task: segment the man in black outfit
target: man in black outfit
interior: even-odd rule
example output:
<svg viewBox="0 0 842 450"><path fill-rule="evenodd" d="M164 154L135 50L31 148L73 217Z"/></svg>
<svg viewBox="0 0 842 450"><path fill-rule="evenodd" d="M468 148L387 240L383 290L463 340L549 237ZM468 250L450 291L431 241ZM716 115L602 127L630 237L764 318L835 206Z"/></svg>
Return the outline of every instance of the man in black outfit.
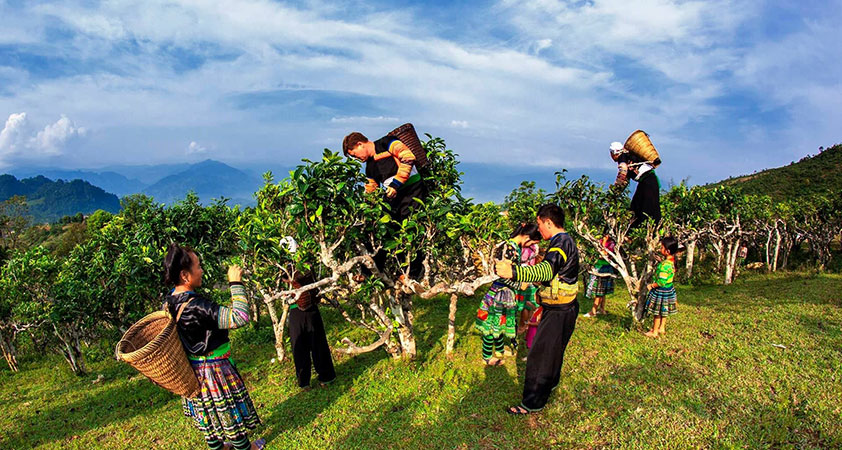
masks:
<svg viewBox="0 0 842 450"><path fill-rule="evenodd" d="M398 223L409 217L417 203L415 199L426 199L427 190L423 180L415 166L415 156L407 146L394 136L386 136L373 142L357 131L343 138L343 151L345 155L353 157L365 163L365 171L368 181L365 187L366 192L375 192L379 187L383 186L390 208L391 218ZM418 254L410 264L409 272L410 278L417 279L423 270L423 254ZM384 267L386 252L381 250L374 257L375 263L381 271Z"/></svg>
<svg viewBox="0 0 842 450"><path fill-rule="evenodd" d="M544 408L552 391L558 386L565 351L574 330L579 311L578 292L579 252L574 239L564 231L564 213L558 205L547 204L540 207L537 213L537 221L542 238L549 241L549 248L542 262L533 266L512 266L511 261L499 261L495 267L498 276L520 282L540 282L543 286L538 290L537 298L543 309L543 314L527 358L522 404L506 409L509 414L519 415L533 413Z"/></svg>

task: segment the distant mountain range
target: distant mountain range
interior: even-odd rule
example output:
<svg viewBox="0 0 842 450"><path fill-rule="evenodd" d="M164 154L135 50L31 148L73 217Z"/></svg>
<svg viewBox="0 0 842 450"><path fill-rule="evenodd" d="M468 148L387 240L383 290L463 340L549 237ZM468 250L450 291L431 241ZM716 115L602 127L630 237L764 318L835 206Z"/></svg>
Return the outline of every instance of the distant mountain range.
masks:
<svg viewBox="0 0 842 450"><path fill-rule="evenodd" d="M67 182L61 180L53 181L41 176L19 180L11 175L5 174L0 176L0 201L4 201L16 195L26 196L30 214L35 222L53 222L67 215L74 215L78 213L89 214L99 209L115 213L120 210L120 204L117 196L106 192L102 189L80 179Z"/></svg>
<svg viewBox="0 0 842 450"><path fill-rule="evenodd" d="M262 177L255 173L243 171L217 161L206 160L195 164L177 164L130 166L111 166L100 169L86 170L64 170L52 168L20 168L9 171L14 175L20 178L40 175L54 180L82 180L97 186L120 197L140 193L151 196L158 202L170 204L182 199L190 191L195 192L203 202L208 202L212 199L224 197L230 199L230 204L253 205L253 195L263 184Z"/></svg>

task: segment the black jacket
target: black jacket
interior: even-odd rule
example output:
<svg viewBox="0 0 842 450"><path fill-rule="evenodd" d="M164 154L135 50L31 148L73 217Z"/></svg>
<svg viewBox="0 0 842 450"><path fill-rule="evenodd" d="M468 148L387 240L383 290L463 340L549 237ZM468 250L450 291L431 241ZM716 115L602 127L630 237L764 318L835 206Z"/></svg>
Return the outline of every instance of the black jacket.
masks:
<svg viewBox="0 0 842 450"><path fill-rule="evenodd" d="M177 324L178 334L186 352L193 355L204 355L214 350L223 344L229 342L228 329L218 329L219 305L193 292L189 291L166 296L163 305L170 313L175 318L181 305L187 301L192 300L185 308Z"/></svg>

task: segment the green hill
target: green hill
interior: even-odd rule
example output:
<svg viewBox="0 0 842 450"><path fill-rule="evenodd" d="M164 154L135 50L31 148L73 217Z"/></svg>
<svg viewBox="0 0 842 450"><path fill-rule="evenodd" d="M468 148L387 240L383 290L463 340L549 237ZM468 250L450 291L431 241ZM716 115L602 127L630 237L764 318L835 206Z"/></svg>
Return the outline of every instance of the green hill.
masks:
<svg viewBox="0 0 842 450"><path fill-rule="evenodd" d="M0 201L4 201L15 195L21 195L26 197L30 214L35 222L53 222L67 215L74 215L78 213L89 214L101 209L114 213L118 212L120 208L119 200L116 195L108 193L100 188L81 180L66 181L62 180L53 181L41 176L19 180L10 174L0 175Z"/></svg>
<svg viewBox="0 0 842 450"><path fill-rule="evenodd" d="M838 144L822 150L816 155L804 157L799 161L783 167L769 169L750 175L731 178L722 181L713 185L727 184L735 186L746 194L763 194L770 195L774 200L793 199L831 192L838 192L842 187L842 144Z"/></svg>

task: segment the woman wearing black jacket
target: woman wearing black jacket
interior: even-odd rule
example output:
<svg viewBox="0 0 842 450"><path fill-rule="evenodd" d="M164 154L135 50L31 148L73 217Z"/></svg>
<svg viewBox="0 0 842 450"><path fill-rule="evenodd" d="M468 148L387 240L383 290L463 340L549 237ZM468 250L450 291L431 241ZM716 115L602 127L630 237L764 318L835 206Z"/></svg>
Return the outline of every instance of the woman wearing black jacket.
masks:
<svg viewBox="0 0 842 450"><path fill-rule="evenodd" d="M244 288L241 282L241 268L232 265L228 271L229 286L233 304L229 307L219 305L194 292L201 285L203 272L198 256L192 249L171 244L164 263L166 283L175 287L165 299L163 306L175 317L183 307L177 326L178 334L199 382L200 392L196 398L183 398L184 414L193 418L197 427L203 434L210 449L263 449L265 441L260 439L251 443L246 432L259 424L260 420L242 378L230 358L230 346L228 330L245 325L249 320L249 310Z"/></svg>

